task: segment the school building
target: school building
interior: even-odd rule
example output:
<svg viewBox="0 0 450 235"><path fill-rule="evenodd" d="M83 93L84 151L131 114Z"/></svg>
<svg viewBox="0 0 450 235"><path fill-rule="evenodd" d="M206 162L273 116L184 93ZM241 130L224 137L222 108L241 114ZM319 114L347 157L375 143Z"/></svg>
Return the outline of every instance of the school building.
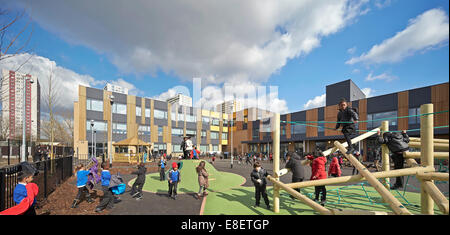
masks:
<svg viewBox="0 0 450 235"><path fill-rule="evenodd" d="M330 130L335 128L336 123L313 123L317 121L337 122L338 103L342 97L351 102L350 106L358 108L360 121L369 121L358 123L358 130L371 130L382 125L380 119L395 117L400 117L416 115L420 114L420 108L421 104L434 103L434 112L449 111L449 82L440 84L387 94L374 97L366 98L364 94L352 80L348 80L326 86L326 105L322 107L280 115L281 122L280 127L280 153L287 151L295 151L312 152L317 147L323 149L332 148L334 140L345 141L340 131ZM244 119L236 121L236 113L233 114L233 138L239 141L234 142L233 147L238 153L253 152L271 152L273 136L271 132L260 131L264 119L251 121L247 119L252 112L250 108L239 112L237 116L242 115ZM411 130L420 128L420 115L407 118L389 119L389 130ZM375 136L360 142L357 146L361 151L365 161L371 161L367 157L367 149L376 147ZM434 115L434 126L448 126L449 114L445 112ZM434 129L435 137L448 139L449 128ZM419 136L420 130L407 132L411 136ZM306 122L310 126L294 124L289 122ZM365 132L356 132L360 134Z"/></svg>
<svg viewBox="0 0 450 235"><path fill-rule="evenodd" d="M159 100L129 95L125 92L116 92L116 90L91 88L79 85L78 90L79 94L78 101L74 102L74 154L86 155L92 153L93 139L96 143L95 150L97 156L108 152L110 144L136 137L147 143L151 143L153 151L165 152L168 154L181 155L180 144L184 135L192 136L193 143L202 152L222 152L228 144L228 114L199 109ZM124 148L115 147L115 153L143 152L135 147ZM111 105L111 95L113 95L113 104ZM92 130L93 128L95 132L94 138ZM112 124L112 137L110 130Z"/></svg>

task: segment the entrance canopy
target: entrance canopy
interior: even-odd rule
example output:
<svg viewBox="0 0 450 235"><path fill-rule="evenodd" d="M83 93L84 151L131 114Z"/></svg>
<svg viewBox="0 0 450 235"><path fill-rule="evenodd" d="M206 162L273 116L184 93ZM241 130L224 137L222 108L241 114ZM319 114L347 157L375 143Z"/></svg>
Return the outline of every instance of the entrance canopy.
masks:
<svg viewBox="0 0 450 235"><path fill-rule="evenodd" d="M151 146L151 144L143 141L136 136L129 138L113 144L115 146Z"/></svg>

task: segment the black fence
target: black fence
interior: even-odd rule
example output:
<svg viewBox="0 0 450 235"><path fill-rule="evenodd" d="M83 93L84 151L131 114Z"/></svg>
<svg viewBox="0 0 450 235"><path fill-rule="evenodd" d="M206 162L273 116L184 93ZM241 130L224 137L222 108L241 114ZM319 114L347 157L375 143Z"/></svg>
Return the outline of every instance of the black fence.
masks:
<svg viewBox="0 0 450 235"><path fill-rule="evenodd" d="M37 170L39 170L39 174L35 176L33 182L37 184L39 188L39 192L37 196L37 201L46 199L48 195L56 189L58 185L62 184L67 179L73 175L73 169L74 159L71 155L67 157L64 157L35 162L30 164L34 165ZM13 195L14 189L18 182L18 176L19 169L18 165L17 165L0 168L0 211L4 210L16 205L13 199Z"/></svg>

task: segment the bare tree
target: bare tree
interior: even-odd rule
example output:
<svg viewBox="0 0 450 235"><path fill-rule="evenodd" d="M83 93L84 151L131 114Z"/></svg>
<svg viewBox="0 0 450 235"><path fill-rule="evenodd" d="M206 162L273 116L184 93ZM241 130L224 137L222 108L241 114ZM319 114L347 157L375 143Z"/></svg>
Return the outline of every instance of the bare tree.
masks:
<svg viewBox="0 0 450 235"><path fill-rule="evenodd" d="M43 89L44 91L44 102L47 107L49 111L49 125L50 130L49 132L50 136L49 140L51 144L51 156L53 156L53 143L55 139L55 132L57 129L58 123L57 125L57 120L55 117L55 107L57 107L59 98L59 88L58 90L59 85L58 81L55 77L53 71L53 66L52 64L50 74L47 81L47 87Z"/></svg>

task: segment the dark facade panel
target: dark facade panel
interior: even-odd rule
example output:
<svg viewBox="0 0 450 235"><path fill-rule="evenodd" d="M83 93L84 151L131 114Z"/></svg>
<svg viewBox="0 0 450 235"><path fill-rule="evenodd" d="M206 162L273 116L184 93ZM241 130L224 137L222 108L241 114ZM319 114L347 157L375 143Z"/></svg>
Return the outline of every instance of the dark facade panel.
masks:
<svg viewBox="0 0 450 235"><path fill-rule="evenodd" d="M351 80L350 81L350 100L348 101L355 101L366 98L365 94L361 91L359 87Z"/></svg>
<svg viewBox="0 0 450 235"><path fill-rule="evenodd" d="M127 117L126 115L113 113L113 122L116 123L127 123Z"/></svg>
<svg viewBox="0 0 450 235"><path fill-rule="evenodd" d="M142 98L140 97L136 97L136 106L138 106L142 108L141 105L142 107Z"/></svg>
<svg viewBox="0 0 450 235"><path fill-rule="evenodd" d="M168 124L168 121L163 119L156 119L155 117L154 121L154 125L156 125L160 127L165 126L169 125Z"/></svg>
<svg viewBox="0 0 450 235"><path fill-rule="evenodd" d="M324 107L320 107L322 108L318 108L318 121L323 121L324 119Z"/></svg>
<svg viewBox="0 0 450 235"><path fill-rule="evenodd" d="M293 113L291 115L291 121L306 121L306 111L301 111Z"/></svg>
<svg viewBox="0 0 450 235"><path fill-rule="evenodd" d="M145 107L149 109L151 108L151 99L147 99L146 97L145 102Z"/></svg>
<svg viewBox="0 0 450 235"><path fill-rule="evenodd" d="M386 95L369 98L367 100L367 112L368 114L375 113L393 111L398 110L398 97L397 93L394 93Z"/></svg>
<svg viewBox="0 0 450 235"><path fill-rule="evenodd" d="M114 97L114 102L117 103L127 104L127 95L119 93L112 92L114 93L112 93Z"/></svg>
<svg viewBox="0 0 450 235"><path fill-rule="evenodd" d="M350 101L350 96L351 84L350 80L345 80L347 81L344 81L333 84L326 86L326 106L329 106L338 104L341 99L341 98L345 98L346 100Z"/></svg>
<svg viewBox="0 0 450 235"><path fill-rule="evenodd" d="M103 90L96 89L94 88L86 87L86 96L89 100L90 97L90 99L103 100Z"/></svg>
<svg viewBox="0 0 450 235"><path fill-rule="evenodd" d="M409 103L409 107L412 108L420 107L420 105L429 103L433 102L431 100L431 87L423 87L425 88L421 88L410 90L408 92Z"/></svg>
<svg viewBox="0 0 450 235"><path fill-rule="evenodd" d="M87 121L92 120L97 120L97 121L99 120L103 121L103 112L96 111L86 110L86 119Z"/></svg>
<svg viewBox="0 0 450 235"><path fill-rule="evenodd" d="M211 144L214 145L219 145L219 139L211 139Z"/></svg>
<svg viewBox="0 0 450 235"><path fill-rule="evenodd" d="M154 108L160 110L167 111L168 109L168 104L165 102L157 100L154 100Z"/></svg>
<svg viewBox="0 0 450 235"><path fill-rule="evenodd" d="M196 130L197 128L197 124L192 122L186 122L186 127L187 129ZM182 125L185 125L183 124L185 123L181 122ZM180 122L179 123L180 125Z"/></svg>

